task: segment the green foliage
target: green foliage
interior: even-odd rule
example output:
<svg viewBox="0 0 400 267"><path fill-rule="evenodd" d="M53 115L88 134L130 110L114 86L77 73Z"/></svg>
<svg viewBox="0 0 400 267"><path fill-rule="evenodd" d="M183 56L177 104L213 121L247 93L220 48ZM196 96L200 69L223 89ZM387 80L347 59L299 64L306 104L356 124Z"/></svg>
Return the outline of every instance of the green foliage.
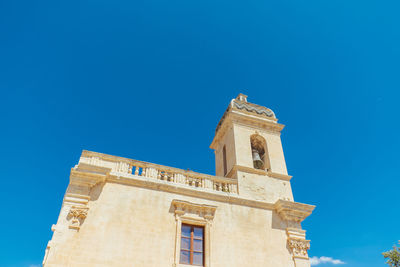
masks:
<svg viewBox="0 0 400 267"><path fill-rule="evenodd" d="M390 266L393 267L400 267L400 248L399 248L394 245L392 250L382 253L385 259L388 259L386 263ZM400 240L399 243L400 245Z"/></svg>

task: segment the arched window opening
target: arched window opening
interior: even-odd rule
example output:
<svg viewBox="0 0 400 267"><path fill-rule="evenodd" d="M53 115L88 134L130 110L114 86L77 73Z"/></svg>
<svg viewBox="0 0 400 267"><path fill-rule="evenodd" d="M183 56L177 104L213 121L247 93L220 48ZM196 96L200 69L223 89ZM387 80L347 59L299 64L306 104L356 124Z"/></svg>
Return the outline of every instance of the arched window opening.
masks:
<svg viewBox="0 0 400 267"><path fill-rule="evenodd" d="M223 151L223 163L224 173L224 177L227 173L227 164L226 151L226 147L224 144Z"/></svg>
<svg viewBox="0 0 400 267"><path fill-rule="evenodd" d="M266 151L266 143L264 138L258 135L252 135L250 139L251 143L252 156L253 160L253 166L255 169L259 169L263 170L265 169L266 161L266 155L265 157Z"/></svg>

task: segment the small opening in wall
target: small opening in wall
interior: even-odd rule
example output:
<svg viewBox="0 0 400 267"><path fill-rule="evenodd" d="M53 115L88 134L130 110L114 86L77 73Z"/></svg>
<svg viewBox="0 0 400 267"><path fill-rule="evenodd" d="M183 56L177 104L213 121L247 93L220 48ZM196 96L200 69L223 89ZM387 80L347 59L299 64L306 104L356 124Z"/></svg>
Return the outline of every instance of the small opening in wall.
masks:
<svg viewBox="0 0 400 267"><path fill-rule="evenodd" d="M227 166L226 151L226 147L224 144L223 151L223 164L224 172L224 176L226 176L227 172Z"/></svg>
<svg viewBox="0 0 400 267"><path fill-rule="evenodd" d="M266 143L265 139L261 136L257 134L253 135L252 135L250 139L251 143L251 147L253 163L253 167L256 169L260 169L262 170L269 169L266 167L270 164L268 164L268 159L266 155Z"/></svg>

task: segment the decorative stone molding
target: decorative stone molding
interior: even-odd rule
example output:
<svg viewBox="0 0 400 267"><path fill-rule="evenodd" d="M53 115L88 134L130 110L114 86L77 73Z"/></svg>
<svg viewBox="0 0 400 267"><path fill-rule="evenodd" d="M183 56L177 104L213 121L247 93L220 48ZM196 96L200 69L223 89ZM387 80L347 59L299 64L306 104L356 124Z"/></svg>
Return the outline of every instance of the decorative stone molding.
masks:
<svg viewBox="0 0 400 267"><path fill-rule="evenodd" d="M272 110L265 107L250 103L249 103L246 101L241 101L238 99L234 99L236 100L232 100L232 107L236 109L242 110L246 110L248 112L255 113L259 115L263 115L267 117L269 117L276 118L274 113Z"/></svg>
<svg viewBox="0 0 400 267"><path fill-rule="evenodd" d="M271 177L276 178L281 180L290 181L292 177L292 176L284 174L277 173L273 172L270 170L268 170L267 173L268 176Z"/></svg>
<svg viewBox="0 0 400 267"><path fill-rule="evenodd" d="M251 130L257 129L273 133L279 134L285 126L276 122L278 119L270 118L268 119L264 117L246 113L239 110L232 110L228 108L223 117L217 126L215 136L209 148L216 150L218 147L221 140L225 133L229 128L233 124L241 125L245 126L252 125Z"/></svg>
<svg viewBox="0 0 400 267"><path fill-rule="evenodd" d="M310 242L309 240L297 239L288 239L288 244L292 251L294 259L295 258L301 258L308 259L308 254L307 252L310 248Z"/></svg>
<svg viewBox="0 0 400 267"><path fill-rule="evenodd" d="M176 224L175 254L174 260L173 267L188 266L179 264L180 251L181 243L181 229L182 223L203 226L204 228L204 267L210 267L210 254L212 250L211 247L211 233L212 221L214 217L215 213L217 207L209 205L193 203L181 200L174 199L171 203L174 209Z"/></svg>
<svg viewBox="0 0 400 267"><path fill-rule="evenodd" d="M81 205L86 206L88 203L90 199L90 196L83 194L66 193L64 199L64 204L79 205Z"/></svg>
<svg viewBox="0 0 400 267"><path fill-rule="evenodd" d="M310 247L310 241L305 239L305 231L301 229L300 223L307 217L311 214L315 207L316 206L284 200L278 200L274 205L275 210L284 221L286 221L288 226L286 230L287 236L287 242L293 256L294 263L297 267L300 261L308 260L308 251Z"/></svg>
<svg viewBox="0 0 400 267"><path fill-rule="evenodd" d="M292 253L294 260L299 259L308 259L308 254L307 252L310 248L310 240L306 240L305 237L305 231L301 229L295 228L287 228L286 231L288 239L288 245Z"/></svg>
<svg viewBox="0 0 400 267"><path fill-rule="evenodd" d="M232 99L227 109L224 113L216 128L216 133L220 129L224 121L232 111L236 110L243 114L252 115L259 117L263 117L275 122L277 121L276 117L273 111L270 109L262 106L247 102L247 96L242 94L240 94L235 98L237 99Z"/></svg>
<svg viewBox="0 0 400 267"><path fill-rule="evenodd" d="M175 215L180 216L190 213L194 214L207 220L213 220L215 213L217 207L215 206L200 204L191 203L186 201L178 200L173 200L172 203L175 209L175 211L174 209Z"/></svg>
<svg viewBox="0 0 400 267"><path fill-rule="evenodd" d="M71 229L79 230L88 213L88 208L87 206L90 200L90 193L92 188L98 184L106 181L106 177L110 174L111 168L101 166L101 159L94 157L86 162L81 161L78 165L71 169L70 178L70 183L64 198L63 205L65 209L69 209L67 215L67 220L70 220L69 227Z"/></svg>
<svg viewBox="0 0 400 267"><path fill-rule="evenodd" d="M90 165L83 163L81 163L75 167L71 169L70 180L70 184L92 188L93 187L97 184L103 182L105 182L106 178L106 177L111 170L110 168L106 168L92 165Z"/></svg>
<svg viewBox="0 0 400 267"><path fill-rule="evenodd" d="M272 177L280 180L289 181L291 180L292 176L288 175L271 172L270 170L265 170L257 169L240 165L234 165L231 170L230 170L226 176L227 177L231 177L238 171L239 171L261 175Z"/></svg>
<svg viewBox="0 0 400 267"><path fill-rule="evenodd" d="M88 210L90 208L83 206L72 206L68 214L68 215L71 219L71 223L69 227L69 228L79 230L81 225L87 216Z"/></svg>
<svg viewBox="0 0 400 267"><path fill-rule="evenodd" d="M79 230L88 213L88 208L87 206L90 200L91 189L98 184L104 182L112 169L107 166L103 166L102 158L94 156L89 158L81 157L78 165L71 169L70 176L70 182L63 200L61 215L63 213L63 220L58 220L57 225L52 226L53 235L52 240L61 238L65 233L58 232L57 229L62 229L64 224L70 229ZM46 264L47 258L53 248L52 241L50 240L46 249L45 256L43 262L43 266ZM121 164L117 166L119 171L126 169L126 165Z"/></svg>
<svg viewBox="0 0 400 267"><path fill-rule="evenodd" d="M286 221L290 221L299 223L301 222L307 217L311 214L315 207L316 206L301 203L284 200L278 200L274 205L276 211L282 219Z"/></svg>
<svg viewBox="0 0 400 267"><path fill-rule="evenodd" d="M227 175L225 176L230 177L231 177L238 171L239 171L256 174L259 175L267 175L267 173L265 170L257 169L240 165L234 165Z"/></svg>

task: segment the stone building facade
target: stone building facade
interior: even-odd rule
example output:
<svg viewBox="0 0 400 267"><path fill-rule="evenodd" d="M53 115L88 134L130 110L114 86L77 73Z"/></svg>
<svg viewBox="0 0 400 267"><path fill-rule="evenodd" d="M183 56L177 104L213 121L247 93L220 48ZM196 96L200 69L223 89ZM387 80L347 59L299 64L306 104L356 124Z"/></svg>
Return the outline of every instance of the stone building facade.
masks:
<svg viewBox="0 0 400 267"><path fill-rule="evenodd" d="M71 169L70 180L56 225L52 226L53 236L46 247L43 267L69 266L74 267L94 266L175 267L201 266L210 267L310 267L308 252L310 244L300 223L311 213L315 206L294 202L290 181L291 177L287 172L280 136L283 125L278 123L275 115L270 109L247 102L247 96L241 94L231 101L217 127L211 147L215 152L216 176L209 175L90 151L83 151L78 164Z"/></svg>

